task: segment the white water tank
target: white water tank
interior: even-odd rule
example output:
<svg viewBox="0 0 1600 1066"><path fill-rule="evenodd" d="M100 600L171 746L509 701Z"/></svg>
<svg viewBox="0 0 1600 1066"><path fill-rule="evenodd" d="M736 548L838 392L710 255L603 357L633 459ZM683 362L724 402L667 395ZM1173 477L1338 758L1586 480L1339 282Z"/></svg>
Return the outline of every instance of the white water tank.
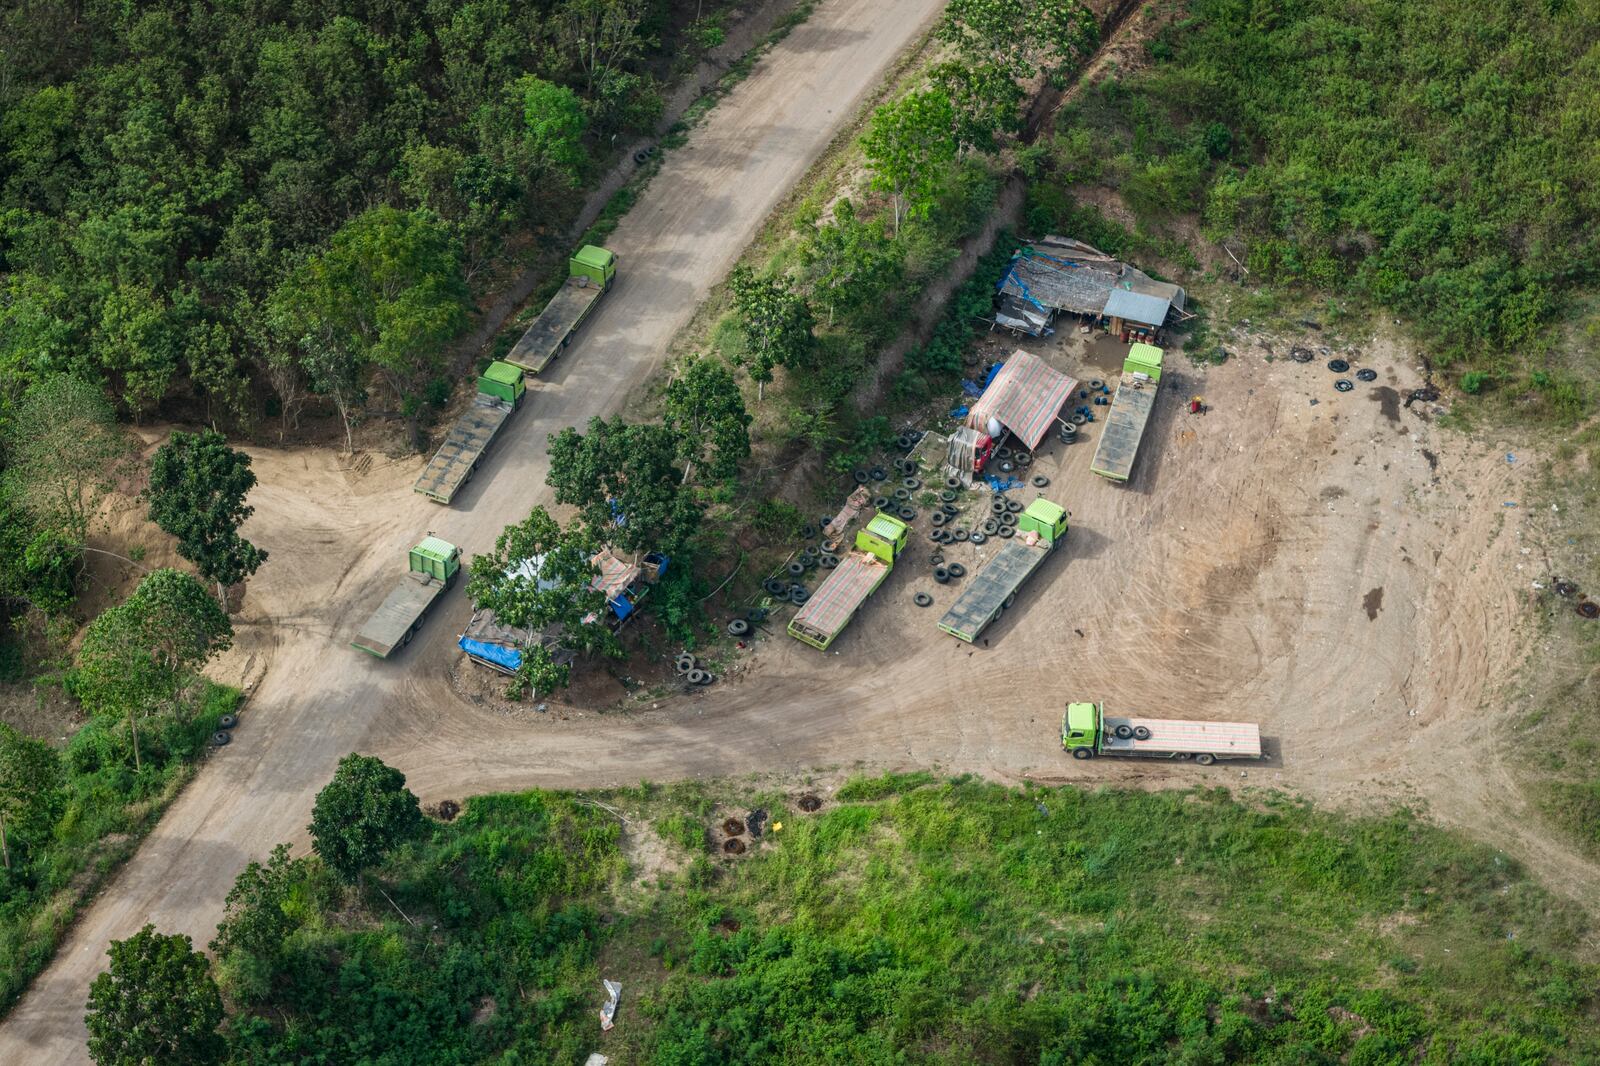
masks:
<svg viewBox="0 0 1600 1066"><path fill-rule="evenodd" d="M988 435L992 438L997 439L1003 434L1003 426L997 418L991 417L987 423L987 429Z"/></svg>

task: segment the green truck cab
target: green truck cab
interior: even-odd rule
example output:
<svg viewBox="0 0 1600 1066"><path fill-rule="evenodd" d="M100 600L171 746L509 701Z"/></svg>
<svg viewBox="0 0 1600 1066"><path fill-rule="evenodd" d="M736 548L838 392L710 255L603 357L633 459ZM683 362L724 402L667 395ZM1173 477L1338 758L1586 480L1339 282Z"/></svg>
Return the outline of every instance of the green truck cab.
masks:
<svg viewBox="0 0 1600 1066"><path fill-rule="evenodd" d="M569 278L586 277L601 290L608 289L616 276L617 258L613 252L595 245L585 245L569 259Z"/></svg>
<svg viewBox="0 0 1600 1066"><path fill-rule="evenodd" d="M885 580L908 541L910 529L900 518L879 512L855 536L854 551L845 554L823 582L795 615L786 630L790 635L815 648L825 650L848 625L865 601Z"/></svg>
<svg viewBox="0 0 1600 1066"><path fill-rule="evenodd" d="M420 628L431 606L453 583L461 568L461 548L430 534L408 552L408 572L362 626L351 646L378 658L388 658L395 650L406 645Z"/></svg>
<svg viewBox="0 0 1600 1066"><path fill-rule="evenodd" d="M490 363L478 381L478 393L509 403L514 407L519 406L526 392L526 379L524 371L508 363L496 360Z"/></svg>
<svg viewBox="0 0 1600 1066"><path fill-rule="evenodd" d="M1016 528L1018 536L1030 532L1036 533L1043 545L1052 546L1067 535L1069 523L1068 511L1048 499L1041 497L1029 504L1019 516Z"/></svg>

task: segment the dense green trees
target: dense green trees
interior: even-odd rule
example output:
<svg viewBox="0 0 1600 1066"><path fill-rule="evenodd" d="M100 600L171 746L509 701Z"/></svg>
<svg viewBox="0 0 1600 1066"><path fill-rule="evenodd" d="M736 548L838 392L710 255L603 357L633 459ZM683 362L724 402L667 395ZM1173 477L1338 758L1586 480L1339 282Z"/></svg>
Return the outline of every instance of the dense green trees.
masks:
<svg viewBox="0 0 1600 1066"><path fill-rule="evenodd" d="M816 351L813 333L814 316L808 303L786 277L758 277L748 266L740 265L733 270L728 280L734 311L746 341L742 362L751 379L758 382L758 400L777 367L799 370L811 368Z"/></svg>
<svg viewBox="0 0 1600 1066"><path fill-rule="evenodd" d="M109 949L110 967L91 983L86 1022L89 1030L88 1053L99 1066L214 1066L224 1060L226 1045L218 1029L224 1015L221 998L205 957L192 949L189 937L160 935L149 924L126 941L113 941Z"/></svg>
<svg viewBox="0 0 1600 1066"><path fill-rule="evenodd" d="M661 111L650 69L657 36L678 14L662 0L556 0L520 5L497 1L296 4L281 0L243 6L218 0L121 4L32 0L0 10L0 393L9 395L41 375L68 370L102 379L130 412L149 411L168 398L198 398L214 420L256 415L269 388L289 422L307 387L349 412L360 405L364 375L348 380L349 360L368 359L402 404L415 403L431 377L440 339L460 324L458 285L483 267L510 228L560 225L576 207L569 187L592 167L590 146L623 130L648 128ZM410 243L433 285L421 293L406 285L398 309L365 302L390 320L354 322L362 309L322 292L320 333L283 328L284 281L324 255L362 259L355 245L389 255L393 242ZM371 295L372 260L354 278L358 305ZM345 233L343 251L324 252L335 233Z"/></svg>
<svg viewBox="0 0 1600 1066"><path fill-rule="evenodd" d="M176 430L152 457L148 493L151 520L178 540L178 552L218 585L218 599L226 604L226 588L254 573L267 558L267 553L239 536L237 527L254 512L243 500L256 483L249 456L228 447L222 435L209 430L193 435Z"/></svg>
<svg viewBox="0 0 1600 1066"><path fill-rule="evenodd" d="M102 503L126 468L132 446L114 423L113 413L98 386L64 374L49 374L36 380L9 413L3 432L5 466L0 478L0 491L25 512L39 532L71 547L83 546Z"/></svg>
<svg viewBox="0 0 1600 1066"><path fill-rule="evenodd" d="M677 368L665 390L663 422L677 439L679 461L684 464L683 480L688 483L697 471L711 481L728 481L736 476L739 463L750 456L749 428L752 419L745 408L738 385L730 370L718 360L691 355Z"/></svg>
<svg viewBox="0 0 1600 1066"><path fill-rule="evenodd" d="M351 754L341 759L333 778L316 797L309 829L314 851L337 877L346 882L355 882L366 869L382 860L393 848L416 835L422 829L422 817L416 796L405 787L405 775L374 757Z"/></svg>
<svg viewBox="0 0 1600 1066"><path fill-rule="evenodd" d="M0 862L9 871L12 865L11 838L19 831L36 830L47 818L57 800L61 775L58 755L48 744L19 733L8 725L0 723Z"/></svg>
<svg viewBox="0 0 1600 1066"><path fill-rule="evenodd" d="M570 428L550 436L550 465L547 481L555 491L555 502L576 507L594 538L629 552L661 551L674 556L682 555L699 529L703 508L696 494L684 484L678 464L682 444L673 429L663 424L631 424L618 417L609 420L591 419L584 434Z"/></svg>

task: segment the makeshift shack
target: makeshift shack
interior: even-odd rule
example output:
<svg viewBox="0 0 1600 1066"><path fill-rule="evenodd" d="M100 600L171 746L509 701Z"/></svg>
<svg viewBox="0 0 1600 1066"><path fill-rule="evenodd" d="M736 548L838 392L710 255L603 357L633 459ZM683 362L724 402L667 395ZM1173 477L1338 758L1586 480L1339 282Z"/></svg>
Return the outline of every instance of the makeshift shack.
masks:
<svg viewBox="0 0 1600 1066"><path fill-rule="evenodd" d="M1030 451L1045 439L1077 386L1077 380L1052 368L1032 354L1017 349L1006 360L968 411L965 428L952 435L945 460L950 471L970 484L973 478L981 473L992 451L1007 434Z"/></svg>
<svg viewBox="0 0 1600 1066"><path fill-rule="evenodd" d="M1170 317L1189 318L1185 309L1186 295L1181 286L1156 280L1134 267L1075 239L1051 236L1018 250L997 288L1000 296L994 324L1018 334L1041 336L1051 329L1057 315L1065 312L1106 328L1125 340L1152 339Z"/></svg>

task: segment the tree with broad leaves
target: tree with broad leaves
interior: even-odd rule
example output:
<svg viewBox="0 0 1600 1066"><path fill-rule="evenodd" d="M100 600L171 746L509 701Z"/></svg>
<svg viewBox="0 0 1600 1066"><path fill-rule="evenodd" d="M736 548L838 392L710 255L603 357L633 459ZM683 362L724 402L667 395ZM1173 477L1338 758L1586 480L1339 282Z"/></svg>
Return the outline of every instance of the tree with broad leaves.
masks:
<svg viewBox="0 0 1600 1066"><path fill-rule="evenodd" d="M827 307L831 326L836 307L850 308L860 306L887 291L899 277L903 256L902 247L889 240L882 220L865 221L858 218L853 203L847 197L835 204L833 221L817 227L801 250L802 262L816 291Z"/></svg>
<svg viewBox="0 0 1600 1066"><path fill-rule="evenodd" d="M577 507L592 536L628 552L659 551L669 555L682 555L699 528L701 508L692 491L682 485L678 466L678 435L664 424L630 425L618 417L609 421L593 418L582 435L570 427L550 436L548 484L555 490L556 503Z"/></svg>
<svg viewBox="0 0 1600 1066"><path fill-rule="evenodd" d="M208 430L194 435L176 430L152 457L149 486L145 494L150 506L150 519L166 532L178 538L178 552L217 585L218 600L226 604L226 588L254 573L269 555L238 535L238 528L254 511L243 501L257 481L248 455L228 447L223 435Z"/></svg>
<svg viewBox="0 0 1600 1066"><path fill-rule="evenodd" d="M577 184L586 156L582 140L587 123L583 100L569 88L529 75L516 80L511 90L521 105L527 145L534 167L573 186Z"/></svg>
<svg viewBox="0 0 1600 1066"><path fill-rule="evenodd" d="M102 612L88 627L79 651L74 686L81 703L94 714L126 714L136 770L141 768L137 725L139 717L166 706L178 707L184 690L209 658L231 646L232 626L218 602L192 577L175 569L159 569L147 575L127 600Z"/></svg>
<svg viewBox="0 0 1600 1066"><path fill-rule="evenodd" d="M98 386L64 374L54 374L35 382L11 411L4 427L3 443L7 461L3 475L5 496L30 515L39 531L72 547L82 547L102 505L127 467L133 449L115 423L112 409Z"/></svg>
<svg viewBox="0 0 1600 1066"><path fill-rule="evenodd" d="M992 62L947 61L936 65L930 72L932 83L950 99L954 111L956 139L961 147L991 155L999 150L998 134L1016 132L1021 128L1021 107L1025 94L1021 84L1000 64Z"/></svg>
<svg viewBox="0 0 1600 1066"><path fill-rule="evenodd" d="M472 558L467 594L476 606L493 611L501 624L538 633L559 626L563 645L575 651L621 656L621 645L605 621L607 607L604 595L591 586L598 572L592 559L598 547L583 528L562 529L543 507L535 507L522 522L506 527L498 537L493 552Z"/></svg>
<svg viewBox="0 0 1600 1066"><path fill-rule="evenodd" d="M316 797L309 829L314 850L338 879L353 884L366 869L380 862L393 848L419 834L424 824L417 797L405 785L405 775L374 757L351 754L340 760L333 779Z"/></svg>
<svg viewBox="0 0 1600 1066"><path fill-rule="evenodd" d="M0 859L8 870L11 866L10 838L16 830L36 826L51 809L61 781L59 758L48 744L20 733L8 725L0 723Z"/></svg>
<svg viewBox="0 0 1600 1066"><path fill-rule="evenodd" d="M541 694L549 694L570 684L571 670L570 664L557 662L547 646L540 644L523 650L521 663L515 676L507 688L507 698L518 699L525 693L531 693L535 699Z"/></svg>
<svg viewBox="0 0 1600 1066"><path fill-rule="evenodd" d="M1092 13L1077 0L950 0L938 31L939 39L955 46L965 62L976 64L992 64L1013 80L1025 80L1042 71L1051 72L1068 60L1088 53L1098 36L1098 28Z"/></svg>
<svg viewBox="0 0 1600 1066"><path fill-rule="evenodd" d="M110 967L91 984L85 1020L89 1032L88 1051L97 1066L212 1066L225 1060L226 1044L217 1030L224 1016L221 998L205 957L193 949L189 936L159 934L149 925L125 941L112 941L109 949Z"/></svg>
<svg viewBox="0 0 1600 1066"><path fill-rule="evenodd" d="M692 355L680 365L665 391L663 421L678 437L679 459L684 465L683 482L688 483L697 465L705 476L715 481L727 481L737 474L738 464L750 455L749 426L751 421L735 378L725 365L713 359Z"/></svg>
<svg viewBox="0 0 1600 1066"><path fill-rule="evenodd" d="M644 0L563 0L552 13L549 22L556 43L586 77L585 96L594 98L596 87L629 60L638 57L650 41L639 33L639 27L647 12Z"/></svg>
<svg viewBox="0 0 1600 1066"><path fill-rule="evenodd" d="M897 238L903 218L925 216L931 209L944 175L957 154L956 115L949 95L937 90L920 90L879 108L873 115L862 141L863 152L873 172L871 187L892 196L895 233Z"/></svg>
<svg viewBox="0 0 1600 1066"><path fill-rule="evenodd" d="M804 298L783 278L759 278L748 267L740 266L731 273L728 284L732 295L735 313L746 338L748 350L742 360L752 380L758 382L758 402L762 398L765 384L772 380L774 368L807 369L812 367L815 353L814 316Z"/></svg>

